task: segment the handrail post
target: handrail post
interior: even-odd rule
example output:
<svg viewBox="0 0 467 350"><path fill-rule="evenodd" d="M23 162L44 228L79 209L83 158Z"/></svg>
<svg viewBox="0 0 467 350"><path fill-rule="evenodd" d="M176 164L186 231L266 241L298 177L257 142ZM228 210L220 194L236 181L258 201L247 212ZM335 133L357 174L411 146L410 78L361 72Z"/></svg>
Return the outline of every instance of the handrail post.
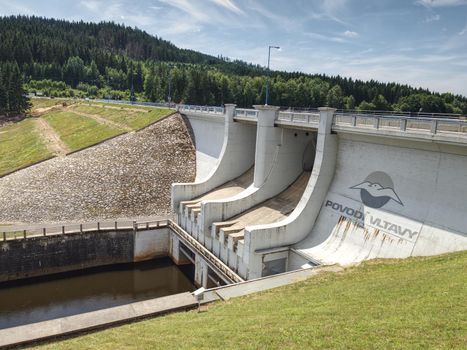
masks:
<svg viewBox="0 0 467 350"><path fill-rule="evenodd" d="M438 120L434 119L436 120L432 120L431 123L431 132L432 134L436 134L437 132Z"/></svg>
<svg viewBox="0 0 467 350"><path fill-rule="evenodd" d="M26 231L27 230L23 230L23 237L25 240L27 236Z"/></svg>
<svg viewBox="0 0 467 350"><path fill-rule="evenodd" d="M117 222L116 220L114 224L115 230L116 232L117 230L117 225L118 227Z"/></svg>
<svg viewBox="0 0 467 350"><path fill-rule="evenodd" d="M137 222L135 221L133 221L133 230L136 234L137 228Z"/></svg>
<svg viewBox="0 0 467 350"><path fill-rule="evenodd" d="M62 234L65 234L65 226L62 226Z"/></svg>
<svg viewBox="0 0 467 350"><path fill-rule="evenodd" d="M375 129L379 129L380 120L379 116L375 116L374 118L374 122L373 125Z"/></svg>
<svg viewBox="0 0 467 350"><path fill-rule="evenodd" d="M80 233L83 233L83 224L80 224Z"/></svg>
<svg viewBox="0 0 467 350"><path fill-rule="evenodd" d="M97 225L97 230L99 233L100 229L100 223L98 220Z"/></svg>
<svg viewBox="0 0 467 350"><path fill-rule="evenodd" d="M353 127L356 127L357 123L357 116L355 115L353 115L351 121Z"/></svg>
<svg viewBox="0 0 467 350"><path fill-rule="evenodd" d="M6 241L6 232L3 232L3 241Z"/></svg>
<svg viewBox="0 0 467 350"><path fill-rule="evenodd" d="M44 226L43 231L43 236L46 236L46 229Z"/></svg>
<svg viewBox="0 0 467 350"><path fill-rule="evenodd" d="M399 121L401 121L400 126L400 130L402 131L406 131L407 125L407 120L408 119L404 118Z"/></svg>

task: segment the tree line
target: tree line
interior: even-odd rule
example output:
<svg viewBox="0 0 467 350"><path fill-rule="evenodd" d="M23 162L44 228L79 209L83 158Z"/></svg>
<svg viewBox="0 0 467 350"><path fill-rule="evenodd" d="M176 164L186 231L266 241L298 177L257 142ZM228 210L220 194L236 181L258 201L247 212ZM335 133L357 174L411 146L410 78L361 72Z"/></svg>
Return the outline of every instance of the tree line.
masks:
<svg viewBox="0 0 467 350"><path fill-rule="evenodd" d="M264 103L266 68L237 60L232 61L224 57L216 57L189 50L180 49L169 42L140 30L108 22L96 23L75 22L24 16L0 17L0 62L16 62L25 82L25 88L30 92L39 91L50 96L106 97L128 99L134 94L137 98L157 102L168 101L206 105L219 105L225 103L235 103L241 107ZM467 113L467 97L448 93L440 94L402 84L355 80L338 76L313 75L296 72L271 71L269 104L284 106L305 107L331 106L344 109L417 111L447 113Z"/></svg>
<svg viewBox="0 0 467 350"><path fill-rule="evenodd" d="M24 93L23 86L22 73L21 73L17 63L5 62L4 63L0 62L0 117L20 114L25 112L29 107L29 102Z"/></svg>

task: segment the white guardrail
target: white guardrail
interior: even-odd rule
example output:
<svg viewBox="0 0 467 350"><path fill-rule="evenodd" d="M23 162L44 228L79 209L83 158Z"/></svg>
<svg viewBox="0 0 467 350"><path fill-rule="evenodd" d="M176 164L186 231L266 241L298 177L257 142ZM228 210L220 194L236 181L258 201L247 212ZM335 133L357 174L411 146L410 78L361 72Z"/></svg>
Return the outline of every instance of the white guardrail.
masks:
<svg viewBox="0 0 467 350"><path fill-rule="evenodd" d="M333 129L338 130L358 129L362 131L367 130L389 130L410 133L440 134L445 133L460 136L467 136L467 120L450 118L442 116L434 116L430 117L426 116L411 116L404 114L398 115L397 112L385 112L378 115L378 111L372 111L372 113L338 112L334 115L333 125ZM306 112L296 112L288 110L286 111L279 111L277 119L277 124L294 124L298 126L308 125L315 128L319 125L319 113L314 111ZM183 112L194 112L212 114L224 114L224 107L201 106L185 105L178 105L178 109ZM239 120L252 121L256 121L258 116L258 110L238 108L235 111L235 118Z"/></svg>
<svg viewBox="0 0 467 350"><path fill-rule="evenodd" d="M339 113L334 115L334 121L333 125L338 129L341 127L346 128L388 130L407 132L420 132L432 134L447 133L453 133L467 137L467 121L459 119L441 118L412 117L393 115L384 115L384 116L360 114L353 114Z"/></svg>
<svg viewBox="0 0 467 350"><path fill-rule="evenodd" d="M316 126L319 122L319 113L307 112L298 112L280 111L277 120L292 123L297 123L316 124Z"/></svg>
<svg viewBox="0 0 467 350"><path fill-rule="evenodd" d="M214 106L207 106L187 105L180 105L180 104L176 106L179 111L190 112L206 113L211 114L223 114L224 112L224 107Z"/></svg>
<svg viewBox="0 0 467 350"><path fill-rule="evenodd" d="M235 110L235 118L240 118L256 120L258 115L258 110L252 109L244 109L238 108L236 109Z"/></svg>

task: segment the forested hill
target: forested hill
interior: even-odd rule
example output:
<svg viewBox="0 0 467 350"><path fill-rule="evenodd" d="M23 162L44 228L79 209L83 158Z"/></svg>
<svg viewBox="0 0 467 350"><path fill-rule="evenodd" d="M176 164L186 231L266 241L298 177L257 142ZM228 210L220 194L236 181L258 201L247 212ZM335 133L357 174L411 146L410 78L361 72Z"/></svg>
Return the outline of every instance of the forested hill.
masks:
<svg viewBox="0 0 467 350"><path fill-rule="evenodd" d="M16 71L16 64L28 91L54 96L130 98L132 88L138 100L165 101L170 97L172 101L208 105L216 105L232 102L244 107L264 102L265 87L264 81L265 69L260 66L208 55L191 50L181 49L169 42L140 30L109 22L95 23L73 22L35 17L12 16L0 18L0 64L7 64L11 67L10 72ZM391 109L409 111L467 113L467 97L450 94L440 94L395 83L365 82L346 78L273 71L271 75L270 103L275 105L305 107L330 106L349 109ZM10 90L8 80L4 77L2 84L5 91ZM12 108L0 105L0 114Z"/></svg>

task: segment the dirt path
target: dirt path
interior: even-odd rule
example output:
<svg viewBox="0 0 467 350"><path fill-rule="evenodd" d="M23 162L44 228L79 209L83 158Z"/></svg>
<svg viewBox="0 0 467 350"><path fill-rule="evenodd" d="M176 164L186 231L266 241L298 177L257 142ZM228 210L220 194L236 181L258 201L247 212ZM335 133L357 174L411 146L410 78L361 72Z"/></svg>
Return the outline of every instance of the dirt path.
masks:
<svg viewBox="0 0 467 350"><path fill-rule="evenodd" d="M81 116L86 117L93 119L99 123L102 124L106 125L113 128L121 129L127 132L129 132L133 131L133 129L123 124L109 120L100 116L86 113L74 110L75 109L70 109L71 112Z"/></svg>
<svg viewBox="0 0 467 350"><path fill-rule="evenodd" d="M45 119L39 117L35 119L37 129L42 137L46 141L46 145L49 150L54 154L61 156L65 155L71 151L68 147L60 138L53 128L49 124Z"/></svg>

